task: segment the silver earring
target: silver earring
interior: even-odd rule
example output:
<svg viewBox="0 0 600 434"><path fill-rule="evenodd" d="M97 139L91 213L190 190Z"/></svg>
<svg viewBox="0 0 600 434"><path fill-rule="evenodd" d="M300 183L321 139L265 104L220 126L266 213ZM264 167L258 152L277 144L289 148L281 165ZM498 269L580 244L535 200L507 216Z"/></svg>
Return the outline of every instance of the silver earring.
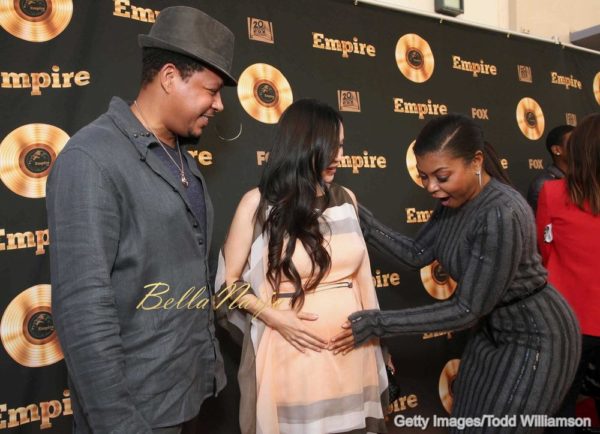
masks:
<svg viewBox="0 0 600 434"><path fill-rule="evenodd" d="M478 178L480 188L482 186L482 182L481 173L480 171L477 171L476 174Z"/></svg>

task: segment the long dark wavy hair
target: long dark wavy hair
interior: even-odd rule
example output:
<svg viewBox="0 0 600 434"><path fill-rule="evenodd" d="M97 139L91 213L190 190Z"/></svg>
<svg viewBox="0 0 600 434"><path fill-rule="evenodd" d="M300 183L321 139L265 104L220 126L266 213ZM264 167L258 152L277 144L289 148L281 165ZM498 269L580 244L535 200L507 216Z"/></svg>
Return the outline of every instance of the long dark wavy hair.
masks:
<svg viewBox="0 0 600 434"><path fill-rule="evenodd" d="M469 117L458 114L451 114L435 118L426 124L417 137L414 148L415 155L422 156L427 153L445 150L451 153L455 158L461 158L466 162L472 161L477 151L481 151L484 157L483 168L490 176L505 184L513 186L511 182L500 163L495 150L489 142L485 141L482 128Z"/></svg>
<svg viewBox="0 0 600 434"><path fill-rule="evenodd" d="M586 116L572 132L567 145L568 170L566 176L567 189L571 201L581 209L586 210L587 205L593 215L600 215L600 113Z"/></svg>
<svg viewBox="0 0 600 434"><path fill-rule="evenodd" d="M268 239L268 259L267 278L277 297L281 281L288 280L293 284L295 291L292 297L292 306L299 310L304 302L304 292L313 290L330 269L331 263L330 255L323 245L324 238L319 226L319 219L330 200L329 190L322 178L322 173L333 161L340 145L339 137L342 118L336 110L326 104L313 99L301 99L289 106L282 115L277 126L274 143L260 181L259 188L261 197L257 212L257 219ZM301 278L292 260L297 240L301 242L311 261L311 275L303 287ZM319 188L324 194L325 203L318 211L316 202Z"/></svg>

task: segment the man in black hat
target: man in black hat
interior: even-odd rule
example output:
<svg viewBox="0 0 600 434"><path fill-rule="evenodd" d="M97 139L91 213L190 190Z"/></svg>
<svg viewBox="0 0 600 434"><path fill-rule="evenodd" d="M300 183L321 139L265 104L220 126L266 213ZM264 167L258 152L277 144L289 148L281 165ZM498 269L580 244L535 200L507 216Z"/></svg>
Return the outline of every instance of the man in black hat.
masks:
<svg viewBox="0 0 600 434"><path fill-rule="evenodd" d="M213 222L213 212L206 185L195 161L181 147L196 140L213 116L224 108L219 94L223 85L236 85L231 73L234 37L227 27L197 9L186 7L164 8L149 34L138 37L143 50L142 85L136 100L131 103L113 97L107 112L74 135L57 158L47 184L47 206L51 238L52 314L68 367L75 433L181 433L197 415L204 399L219 392L226 382L211 309L208 260Z"/></svg>

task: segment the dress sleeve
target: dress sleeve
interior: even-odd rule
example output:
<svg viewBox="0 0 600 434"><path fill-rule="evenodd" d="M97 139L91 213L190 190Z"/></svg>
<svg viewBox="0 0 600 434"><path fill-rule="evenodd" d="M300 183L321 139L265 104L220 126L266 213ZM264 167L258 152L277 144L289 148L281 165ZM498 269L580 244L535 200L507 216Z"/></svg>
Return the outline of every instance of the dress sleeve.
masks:
<svg viewBox="0 0 600 434"><path fill-rule="evenodd" d="M366 242L379 251L394 258L409 268L418 269L431 263L434 259L434 242L437 230L436 219L437 209L430 219L420 231L415 239L402 235L378 221L368 209L359 204L359 209L361 225Z"/></svg>
<svg viewBox="0 0 600 434"><path fill-rule="evenodd" d="M495 308L512 279L517 269L520 258L515 252L520 252L523 238L518 220L511 209L506 207L495 207L485 213L475 225L469 245L469 258L458 281L456 292L449 300L420 307L391 311L370 310L354 313L349 317L357 346L375 336L386 337L403 334L458 330L470 327Z"/></svg>
<svg viewBox="0 0 600 434"><path fill-rule="evenodd" d="M547 186L545 183L540 192L538 202L538 206L536 216L537 237L538 247L542 257L542 263L546 268L552 248L552 242L545 242L545 232L547 227L552 224L550 213L549 191ZM551 234L551 225L549 230Z"/></svg>

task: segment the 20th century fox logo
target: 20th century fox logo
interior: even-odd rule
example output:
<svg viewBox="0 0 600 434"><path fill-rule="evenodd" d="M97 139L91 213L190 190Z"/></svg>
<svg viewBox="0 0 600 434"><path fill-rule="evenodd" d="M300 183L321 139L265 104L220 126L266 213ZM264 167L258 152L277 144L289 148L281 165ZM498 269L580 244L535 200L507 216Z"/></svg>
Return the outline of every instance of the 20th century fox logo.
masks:
<svg viewBox="0 0 600 434"><path fill-rule="evenodd" d="M248 31L249 39L261 42L269 43L274 44L274 39L273 24L269 21L256 18L248 17Z"/></svg>
<svg viewBox="0 0 600 434"><path fill-rule="evenodd" d="M533 81L532 73L532 69L530 66L522 65L517 65L517 69L519 80L519 81L528 83L532 83Z"/></svg>
<svg viewBox="0 0 600 434"><path fill-rule="evenodd" d="M338 102L340 111L355 112L361 112L360 100L360 96L358 91L343 90L338 90Z"/></svg>
<svg viewBox="0 0 600 434"><path fill-rule="evenodd" d="M577 118L576 114L567 112L566 114L565 112L566 124L573 126L577 126Z"/></svg>

